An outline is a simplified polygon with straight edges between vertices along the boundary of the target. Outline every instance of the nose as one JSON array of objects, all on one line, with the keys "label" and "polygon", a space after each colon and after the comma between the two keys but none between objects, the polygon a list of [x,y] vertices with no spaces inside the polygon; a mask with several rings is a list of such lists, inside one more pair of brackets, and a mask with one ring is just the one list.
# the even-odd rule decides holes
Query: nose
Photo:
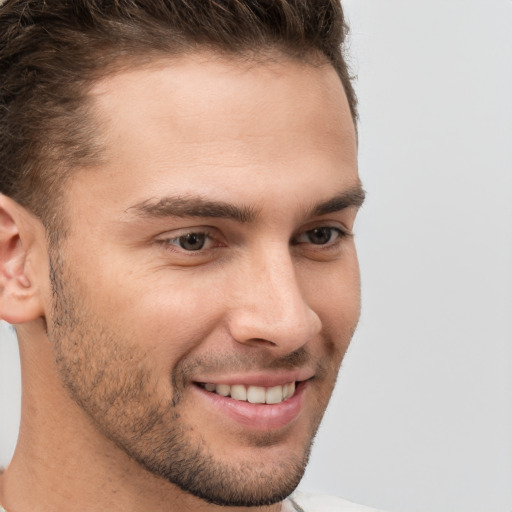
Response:
[{"label": "nose", "polygon": [[239,343],[249,345],[265,345],[271,348],[276,355],[283,355],[293,352],[305,344],[320,332],[322,326],[320,318],[308,303],[297,277],[297,270],[288,250],[272,251],[266,250],[265,253],[253,258],[237,277],[234,287],[236,291],[229,319],[229,328],[231,336]]}]

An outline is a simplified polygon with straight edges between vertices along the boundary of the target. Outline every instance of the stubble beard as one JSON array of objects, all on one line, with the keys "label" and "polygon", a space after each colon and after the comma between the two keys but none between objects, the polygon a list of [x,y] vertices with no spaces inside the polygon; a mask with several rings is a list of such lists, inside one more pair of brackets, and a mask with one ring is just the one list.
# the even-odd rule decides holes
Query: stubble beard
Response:
[{"label": "stubble beard", "polygon": [[[53,295],[53,314],[48,326],[48,336],[54,350],[57,367],[62,381],[72,398],[86,413],[101,433],[149,472],[166,480],[182,490],[210,503],[225,506],[263,506],[279,502],[291,494],[303,476],[308,460],[312,443],[327,403],[320,405],[317,417],[311,419],[311,434],[301,453],[290,454],[278,462],[266,465],[264,456],[244,463],[221,460],[213,454],[202,435],[182,419],[181,397],[190,361],[180,361],[173,370],[170,380],[172,400],[158,399],[157,386],[149,361],[137,344],[126,339],[119,340],[119,331],[90,312],[78,285],[77,277],[67,272],[55,251],[50,259],[51,279]],[[264,448],[277,442],[273,435],[265,434],[252,439],[253,446]]]}]

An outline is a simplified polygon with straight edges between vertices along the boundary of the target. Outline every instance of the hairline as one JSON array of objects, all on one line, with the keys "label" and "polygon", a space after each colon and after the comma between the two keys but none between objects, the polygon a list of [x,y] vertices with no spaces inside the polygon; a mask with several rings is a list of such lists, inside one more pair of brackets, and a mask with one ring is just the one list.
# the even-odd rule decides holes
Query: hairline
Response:
[{"label": "hairline", "polygon": [[[105,163],[105,156],[108,150],[102,130],[104,123],[93,102],[93,91],[101,82],[126,73],[141,70],[157,70],[168,66],[174,60],[197,56],[206,56],[208,60],[225,59],[243,62],[249,67],[256,65],[279,64],[289,62],[293,62],[314,68],[328,66],[335,72],[345,96],[346,92],[342,79],[331,61],[319,49],[311,48],[306,52],[298,53],[286,52],[283,45],[270,45],[253,50],[230,51],[226,49],[213,47],[207,44],[202,44],[188,49],[182,49],[174,52],[159,50],[136,51],[115,57],[93,71],[81,86],[81,104],[78,111],[85,114],[82,122],[84,127],[89,131],[93,140],[100,141],[89,162],[82,165],[65,165],[65,157],[57,162],[64,164],[61,169],[60,182],[50,199],[53,204],[45,218],[41,219],[47,231],[50,244],[56,244],[66,238],[68,225],[65,213],[69,205],[66,200],[65,187],[77,172],[85,172],[92,167],[100,166]],[[357,141],[358,137],[357,122],[351,114]]]}]

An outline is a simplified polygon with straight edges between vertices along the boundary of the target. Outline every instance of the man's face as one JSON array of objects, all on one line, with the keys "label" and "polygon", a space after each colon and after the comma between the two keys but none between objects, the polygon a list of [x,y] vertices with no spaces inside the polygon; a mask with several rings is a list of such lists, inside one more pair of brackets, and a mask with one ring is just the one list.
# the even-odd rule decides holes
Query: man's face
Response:
[{"label": "man's face", "polygon": [[315,67],[291,61],[250,63],[205,55],[163,61],[153,68],[137,69],[107,78],[96,85],[91,96],[107,150],[105,164],[98,168],[78,171],[65,195],[68,235],[52,253],[54,301],[49,313],[48,334],[55,351],[61,377],[74,398],[94,422],[99,436],[108,438],[146,468],[203,499],[225,505],[259,505],[278,501],[293,491],[303,473],[313,437],[330,397],[340,364],[357,323],[360,305],[358,264],[351,234],[360,197],[354,128],[340,80],[330,66]]}]

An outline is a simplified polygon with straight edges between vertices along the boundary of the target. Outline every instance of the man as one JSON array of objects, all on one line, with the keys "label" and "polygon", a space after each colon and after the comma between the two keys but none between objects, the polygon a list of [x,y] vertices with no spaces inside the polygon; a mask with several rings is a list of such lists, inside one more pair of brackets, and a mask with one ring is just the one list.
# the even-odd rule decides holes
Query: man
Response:
[{"label": "man", "polygon": [[131,0],[7,0],[0,9],[0,269],[0,317],[16,326],[22,363],[22,418],[17,451],[1,479],[0,501],[7,511],[213,511],[226,506],[234,510],[367,510],[336,499],[290,496],[301,479],[315,433],[332,392],[339,367],[360,316],[359,275],[352,228],[364,196],[358,176],[356,154],[356,101],[341,50],[346,33],[341,6],[334,0],[225,1]]}]

